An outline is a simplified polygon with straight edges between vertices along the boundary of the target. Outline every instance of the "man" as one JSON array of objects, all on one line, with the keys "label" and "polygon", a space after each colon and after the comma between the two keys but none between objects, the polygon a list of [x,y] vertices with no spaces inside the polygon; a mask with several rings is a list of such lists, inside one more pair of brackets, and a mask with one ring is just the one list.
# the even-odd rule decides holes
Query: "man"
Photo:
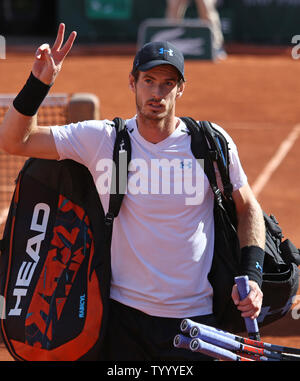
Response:
[{"label": "man", "polygon": [[[199,19],[205,21],[209,23],[212,31],[212,42],[214,50],[215,50],[216,58],[221,59],[226,59],[227,55],[224,49],[224,39],[222,31],[222,27],[220,17],[217,8],[217,0],[195,0],[198,12]],[[190,2],[189,0],[167,0],[166,18],[170,20],[180,20],[184,18],[187,8]]]},{"label": "man", "polygon": [[[212,262],[214,237],[213,198],[207,178],[193,156],[190,147],[190,138],[185,125],[175,114],[176,101],[183,95],[185,85],[183,56],[176,47],[167,42],[158,42],[145,45],[136,55],[129,78],[129,86],[135,96],[137,114],[126,122],[132,145],[132,157],[127,190],[120,213],[114,224],[111,253],[112,269],[110,319],[105,348],[105,355],[107,360],[176,360],[199,359],[199,355],[190,351],[174,348],[172,342],[182,319],[188,317],[205,324],[216,325],[212,311],[212,289],[207,277]],[[39,127],[35,116],[39,106],[52,85],[77,35],[73,31],[63,46],[65,25],[61,24],[53,48],[43,44],[37,51],[31,74],[25,86],[15,99],[0,128],[1,149],[13,154],[59,160],[69,158],[84,164],[91,171],[105,211],[108,207],[109,194],[105,190],[103,178],[105,164],[112,156],[115,137],[115,130],[112,121],[86,121],[66,126]],[[239,223],[238,232],[244,260],[244,273],[249,274],[251,293],[241,302],[235,286],[231,296],[244,317],[257,318],[261,308],[262,294],[259,285],[261,279],[254,265],[255,261],[262,263],[265,233],[261,210],[249,186],[238,157],[236,146],[228,135],[222,130],[229,142],[231,159],[230,175],[234,188],[233,196],[236,204]],[[188,181],[198,179],[202,179],[195,191],[197,197],[192,198]],[[170,163],[175,164],[174,170],[167,180],[164,175],[170,168]],[[185,176],[183,180],[178,174],[178,167]],[[158,170],[163,176],[155,176]],[[166,179],[162,184],[157,182]]]}]

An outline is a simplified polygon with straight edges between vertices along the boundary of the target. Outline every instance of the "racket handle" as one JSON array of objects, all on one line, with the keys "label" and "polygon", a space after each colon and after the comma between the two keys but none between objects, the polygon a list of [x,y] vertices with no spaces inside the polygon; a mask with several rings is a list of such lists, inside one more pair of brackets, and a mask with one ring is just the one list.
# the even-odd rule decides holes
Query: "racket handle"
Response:
[{"label": "racket handle", "polygon": [[[240,298],[242,300],[246,298],[250,291],[249,283],[249,279],[248,276],[237,276],[239,277],[235,277],[235,282],[237,286]],[[247,331],[250,339],[260,341],[260,337],[258,325],[257,321],[258,320],[247,317],[245,318],[244,318]]]},{"label": "racket handle", "polygon": [[252,359],[244,358],[234,353],[229,350],[219,347],[201,340],[202,339],[196,338],[191,341],[190,348],[193,352],[200,352],[204,354],[223,361],[253,361]]},{"label": "racket handle", "polygon": [[190,348],[190,345],[192,338],[190,338],[180,334],[177,334],[174,338],[173,343],[174,347],[188,349]]}]

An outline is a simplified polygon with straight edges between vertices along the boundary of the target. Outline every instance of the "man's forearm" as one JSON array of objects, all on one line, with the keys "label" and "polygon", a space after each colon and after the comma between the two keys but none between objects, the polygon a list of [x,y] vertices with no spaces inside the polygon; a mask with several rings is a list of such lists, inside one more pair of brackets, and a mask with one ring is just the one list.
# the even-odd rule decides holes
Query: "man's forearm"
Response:
[{"label": "man's forearm", "polygon": [[255,202],[246,207],[243,212],[239,214],[238,219],[238,235],[240,243],[241,248],[247,246],[257,246],[263,249],[265,248],[265,225],[262,211],[258,203]]},{"label": "man's forearm", "polygon": [[254,201],[245,207],[244,212],[239,214],[238,228],[238,232],[241,250],[241,271],[242,275],[248,275],[250,280],[255,281],[261,288],[262,281],[263,267],[265,252],[264,253],[265,245],[265,225],[262,211],[257,201]]},{"label": "man's forearm", "polygon": [[20,149],[20,145],[24,144],[30,134],[37,126],[37,118],[35,114],[33,117],[26,116],[20,113],[12,105],[9,110],[8,110],[2,123],[0,126],[0,147],[5,151],[12,154],[16,153]]}]

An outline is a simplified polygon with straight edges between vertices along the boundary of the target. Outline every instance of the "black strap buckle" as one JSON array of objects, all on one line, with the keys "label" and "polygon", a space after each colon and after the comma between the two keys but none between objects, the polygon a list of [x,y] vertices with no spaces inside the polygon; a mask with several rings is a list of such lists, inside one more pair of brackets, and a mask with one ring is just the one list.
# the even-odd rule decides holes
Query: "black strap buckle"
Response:
[{"label": "black strap buckle", "polygon": [[209,154],[212,161],[217,161],[219,156],[217,151],[215,150],[213,150],[209,149]]},{"label": "black strap buckle", "polygon": [[105,217],[105,225],[107,226],[111,226],[113,224],[114,218],[114,217],[113,213],[108,212]]},{"label": "black strap buckle", "polygon": [[222,194],[219,188],[214,186],[213,189],[213,191],[215,198],[220,206],[221,204],[222,206]]}]

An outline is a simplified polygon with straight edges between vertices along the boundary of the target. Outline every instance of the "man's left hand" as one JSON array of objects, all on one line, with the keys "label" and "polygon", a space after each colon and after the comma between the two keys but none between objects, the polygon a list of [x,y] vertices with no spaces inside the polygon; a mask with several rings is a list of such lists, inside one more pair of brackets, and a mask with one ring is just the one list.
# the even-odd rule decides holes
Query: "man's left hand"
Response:
[{"label": "man's left hand", "polygon": [[260,313],[263,299],[263,294],[258,284],[254,281],[249,281],[250,292],[246,298],[240,301],[238,290],[236,285],[233,286],[232,293],[231,295],[234,302],[237,307],[237,309],[241,311],[241,315],[243,318],[248,317],[254,319],[258,317]]}]

